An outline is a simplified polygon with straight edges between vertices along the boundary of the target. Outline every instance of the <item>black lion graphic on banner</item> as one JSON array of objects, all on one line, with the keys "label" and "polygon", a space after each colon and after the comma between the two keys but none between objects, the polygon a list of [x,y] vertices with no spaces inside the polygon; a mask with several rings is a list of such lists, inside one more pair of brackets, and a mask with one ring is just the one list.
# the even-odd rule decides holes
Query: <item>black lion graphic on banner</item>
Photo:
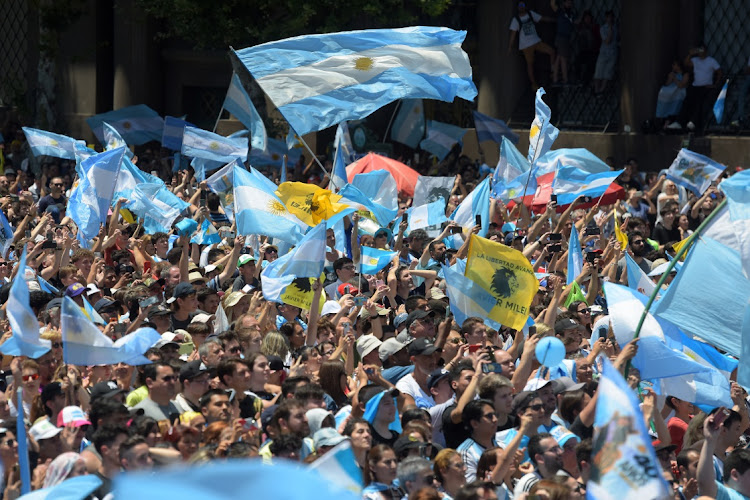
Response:
[{"label": "black lion graphic on banner", "polygon": [[502,266],[493,273],[491,288],[494,294],[504,298],[509,298],[518,290],[519,286],[518,280],[514,271],[510,268]]}]

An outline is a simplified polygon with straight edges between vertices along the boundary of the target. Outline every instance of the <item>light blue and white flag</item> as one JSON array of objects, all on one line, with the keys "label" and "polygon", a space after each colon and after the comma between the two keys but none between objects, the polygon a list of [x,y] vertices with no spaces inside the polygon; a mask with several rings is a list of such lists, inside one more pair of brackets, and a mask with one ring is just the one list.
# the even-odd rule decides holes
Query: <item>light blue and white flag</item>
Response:
[{"label": "light blue and white flag", "polygon": [[72,138],[67,136],[46,131],[27,127],[22,127],[23,131],[32,153],[35,156],[48,156],[75,160],[76,143],[79,142]]},{"label": "light blue and white flag", "polygon": [[530,165],[526,157],[522,155],[515,146],[508,138],[503,136],[500,141],[499,156],[498,163],[493,174],[493,193],[495,184],[501,181],[506,183],[516,178],[520,175],[530,170]]},{"label": "light blue and white flag", "polygon": [[577,197],[586,196],[593,198],[601,197],[618,176],[624,171],[622,170],[597,173],[591,174],[576,167],[570,167],[562,166],[557,169],[552,185],[552,192],[558,196],[557,206],[566,206],[573,202]]},{"label": "light blue and white flag", "polygon": [[279,185],[285,183],[283,182],[287,182],[287,172],[288,169],[287,164],[287,158],[285,154],[282,161],[282,165],[280,169],[279,184]]},{"label": "light blue and white flag", "polygon": [[[467,229],[475,226],[476,216],[479,215],[481,219],[481,229],[478,235],[482,237],[486,236],[490,224],[489,215],[490,204],[489,187],[490,177],[488,176],[470,193],[464,199],[451,215],[449,219],[454,221],[464,228]],[[463,240],[455,240],[458,235],[454,235],[454,243],[458,243],[459,247]]]},{"label": "light blue and white flag", "polygon": [[529,139],[529,146],[528,159],[530,164],[534,165],[536,161],[550,150],[552,145],[559,134],[559,130],[550,122],[551,118],[551,111],[548,105],[543,101],[542,97],[546,92],[541,87],[536,91],[535,102],[535,117],[530,128]]},{"label": "light blue and white flag", "polygon": [[455,176],[445,177],[419,176],[414,189],[413,206],[425,205],[436,201],[442,199],[446,202],[449,200],[456,180]]},{"label": "light blue and white flag", "polygon": [[439,225],[448,220],[445,214],[446,206],[445,200],[441,198],[433,202],[426,204],[412,207],[407,210],[408,214],[408,224],[407,231],[410,232],[414,230]]},{"label": "light blue and white flag", "polygon": [[359,210],[368,210],[374,215],[379,225],[387,228],[397,215],[398,210],[390,209],[375,202],[352,184],[347,184],[338,194],[343,197],[338,203],[346,204]]},{"label": "light blue and white flag", "polygon": [[218,162],[228,163],[239,157],[243,162],[248,157],[248,142],[246,138],[232,138],[226,137],[204,130],[188,126],[185,126],[184,131],[181,153],[187,156],[201,158]]},{"label": "light blue and white flag", "polygon": [[251,166],[249,172],[235,163],[233,167],[234,201],[234,213],[238,234],[246,236],[254,234],[265,235],[295,244],[302,238],[303,232],[308,226],[292,214],[288,210],[275,193],[276,185]]},{"label": "light blue and white flag", "polygon": [[638,398],[617,369],[612,366],[608,359],[604,358],[602,375],[600,379],[599,398],[596,405],[591,458],[591,474],[586,486],[588,498],[600,500],[641,500],[647,498],[667,498],[673,493],[662,476],[660,465],[653,448],[645,425]]},{"label": "light blue and white flag", "polygon": [[400,102],[400,107],[394,120],[391,132],[391,138],[392,140],[416,149],[425,134],[425,123],[423,102],[422,99],[405,99]]},{"label": "light blue and white flag", "polygon": [[357,159],[357,154],[352,141],[347,121],[344,121],[338,124],[334,141],[337,146],[343,148],[344,159],[347,165],[353,162]]},{"label": "light blue and white flag", "polygon": [[720,92],[717,98],[713,107],[713,113],[718,124],[721,124],[723,118],[726,98],[728,89],[729,80],[727,79]]},{"label": "light blue and white flag", "polygon": [[221,239],[216,228],[208,219],[204,219],[200,226],[191,239],[191,243],[195,243],[201,245],[208,245],[218,243],[222,240]]},{"label": "light blue and white flag", "polygon": [[479,317],[484,319],[488,318],[490,312],[495,305],[497,305],[497,301],[492,295],[470,279],[464,276],[460,268],[455,266],[449,267],[444,265],[442,268],[446,282],[446,294],[449,298],[450,308],[455,318],[456,322],[460,325],[469,317]]},{"label": "light blue and white flag", "polygon": [[301,137],[295,132],[290,125],[286,138],[286,143],[287,147],[290,151],[296,149],[300,149],[304,148]]},{"label": "light blue and white flag", "polygon": [[97,475],[91,474],[81,476],[77,476],[63,481],[53,486],[35,490],[23,496],[23,500],[83,500],[93,494],[95,490],[101,486],[102,481]]},{"label": "light blue and white flag", "polygon": [[294,164],[298,161],[302,154],[301,150],[297,148],[288,151],[285,141],[272,138],[267,138],[266,150],[251,149],[249,159],[251,165],[260,166],[271,166],[280,167],[282,163],[284,154],[288,156],[288,161]]},{"label": "light blue and white flag", "polygon": [[720,406],[732,406],[729,380],[718,370],[709,364],[703,364],[696,361],[682,351],[672,349],[655,337],[643,337],[638,342],[638,351],[632,362],[633,366],[639,370],[641,378],[652,382],[655,392],[662,395],[670,395],[697,405],[703,405],[713,408]]},{"label": "light blue and white flag", "polygon": [[720,353],[712,346],[706,343],[691,338],[683,333],[681,338],[682,344],[682,352],[696,362],[702,365],[711,367],[717,369],[723,376],[729,380],[732,373],[738,366],[739,361],[726,355]]},{"label": "light blue and white flag", "polygon": [[163,184],[147,183],[137,185],[133,191],[128,204],[124,206],[144,220],[143,226],[148,235],[157,232],[170,232],[174,220],[190,205],[176,196]]},{"label": "light blue and white flag", "polygon": [[133,154],[128,147],[126,143],[115,128],[105,122],[102,124],[103,130],[104,142],[105,150],[108,151],[116,149],[121,147],[125,148],[125,153],[128,158],[133,158]]},{"label": "light blue and white flag", "polygon": [[[142,328],[114,342],[100,331],[98,327],[86,317],[83,311],[71,298],[66,296],[63,300],[61,315],[61,328],[63,343],[63,359],[65,363],[85,366],[107,364],[125,363],[131,365],[147,364],[152,362],[142,355],[148,348],[162,338],[155,330],[148,328]],[[143,343],[136,340],[143,336]]]},{"label": "light blue and white flag", "polygon": [[349,483],[342,477],[339,482],[331,481],[321,473],[292,460],[274,459],[273,466],[269,466],[261,460],[233,460],[215,461],[197,466],[182,465],[161,469],[157,475],[147,471],[135,473],[131,472],[120,474],[114,479],[114,498],[148,500],[163,500],[167,498],[189,498],[199,495],[202,500],[229,500],[237,497],[237,491],[252,491],[254,497],[263,498],[306,500],[320,500],[322,494],[329,498],[339,500],[358,500],[362,497],[361,493],[342,487],[342,483]]},{"label": "light blue and white flag", "polygon": [[535,166],[534,169],[522,173],[509,181],[504,181],[503,179],[493,180],[492,193],[492,198],[497,199],[501,199],[506,202],[510,200],[519,200],[528,195],[533,195],[537,189],[537,169]]},{"label": "light blue and white flag", "polygon": [[187,126],[195,127],[195,125],[182,119],[170,116],[166,116],[164,120],[164,125],[162,137],[162,146],[175,151],[180,151],[182,146],[182,141],[184,128]]},{"label": "light blue and white flag", "polygon": [[345,143],[345,137],[348,137],[348,130],[344,131],[341,126],[345,127],[345,123],[341,123],[338,127],[334,144],[335,148],[335,153],[332,170],[331,181],[329,184],[329,190],[335,192],[343,188],[348,182],[348,176],[346,170],[348,164],[347,157],[350,155],[349,150]]},{"label": "light blue and white flag", "polygon": [[260,150],[265,150],[267,135],[265,125],[243,85],[238,75],[234,72],[222,107],[228,111],[233,115],[244,125],[251,131],[251,147]]},{"label": "light blue and white flag", "polygon": [[13,243],[14,235],[14,231],[12,227],[11,227],[5,214],[1,209],[0,212],[0,254],[3,258],[7,258],[7,254],[10,247]]},{"label": "light blue and white flag", "polygon": [[578,233],[574,224],[571,230],[568,248],[567,277],[566,284],[569,285],[573,282],[578,275],[580,275],[583,269],[583,254]]},{"label": "light blue and white flag", "polygon": [[37,275],[37,282],[39,283],[41,291],[53,294],[57,294],[61,291],[52,285],[40,275]]},{"label": "light blue and white flag", "polygon": [[363,486],[363,481],[362,472],[359,468],[356,458],[352,449],[350,440],[347,439],[326,452],[323,456],[314,461],[309,467],[309,469],[315,471],[330,482],[336,484],[345,490],[360,494]]},{"label": "light blue and white flag", "polygon": [[650,296],[657,286],[652,279],[646,274],[629,254],[625,252],[625,257],[628,283],[628,287],[646,296]]},{"label": "light blue and white flag", "polygon": [[559,162],[562,166],[569,167],[576,167],[591,174],[611,171],[611,168],[604,162],[588,150],[584,148],[560,148],[562,149],[551,150],[537,160],[535,165],[538,170],[538,175],[543,175],[555,171]]},{"label": "light blue and white flag", "polygon": [[727,167],[707,157],[683,148],[680,151],[674,161],[666,172],[667,177],[676,183],[692,191],[699,197],[708,189],[712,182],[716,181]]},{"label": "light blue and white flag", "polygon": [[448,124],[431,120],[427,122],[427,135],[419,144],[420,148],[431,153],[442,161],[450,152],[455,144],[461,144],[467,129]]},{"label": "light blue and white flag", "polygon": [[307,234],[301,239],[296,247],[286,254],[268,264],[261,274],[264,298],[271,301],[280,302],[283,291],[297,278],[318,278],[322,274],[325,263],[326,241],[326,222],[324,221],[309,230]]},{"label": "light blue and white flag", "polygon": [[140,184],[150,183],[163,185],[164,183],[160,178],[144,171],[139,168],[128,158],[124,156],[120,169],[114,191],[113,200],[116,204],[117,199],[122,198],[129,199],[136,186]]},{"label": "light blue and white flag", "polygon": [[513,132],[503,120],[497,119],[475,111],[473,113],[475,122],[475,126],[478,142],[492,141],[501,144],[504,139],[509,140],[512,144],[516,144],[520,139],[519,135]]},{"label": "light blue and white flag", "polygon": [[397,252],[393,252],[364,246],[361,249],[361,253],[359,269],[360,274],[373,275],[375,274],[387,266],[393,259]]},{"label": "light blue and white flag", "polygon": [[407,28],[355,31],[316,35],[306,35],[268,43],[236,51],[236,56],[249,71],[297,133],[302,135],[327,128],[345,120],[361,119],[387,104],[398,99],[411,98],[435,99],[452,102],[456,96],[472,101],[477,93],[472,77],[471,67],[467,54],[460,48],[466,33],[438,27],[410,27]]},{"label": "light blue and white flag", "polygon": [[36,316],[30,306],[28,285],[24,277],[26,266],[26,247],[24,247],[18,265],[20,270],[12,283],[7,302],[6,314],[11,327],[12,336],[0,346],[0,352],[6,355],[17,356],[26,356],[30,358],[38,358],[50,350],[52,342],[39,338],[40,327]]},{"label": "light blue and white flag", "polygon": [[82,297],[83,303],[84,304],[83,311],[86,316],[93,322],[100,325],[106,326],[107,323],[94,308],[88,300],[84,297]]},{"label": "light blue and white flag", "polygon": [[356,174],[350,183],[358,189],[375,203],[384,207],[390,210],[398,210],[398,190],[396,182],[391,173],[387,170],[374,170],[369,172]]},{"label": "light blue and white flag", "polygon": [[162,141],[164,121],[155,111],[144,104],[127,107],[93,116],[86,120],[91,129],[100,142],[104,144],[103,123],[107,122],[117,130],[121,136],[128,144],[141,145],[151,141]]},{"label": "light blue and white flag", "polygon": [[746,169],[726,179],[720,184],[720,188],[727,198],[727,204],[731,223],[731,227],[736,237],[736,246],[740,251],[743,273],[746,278],[750,279],[750,170]]},{"label": "light blue and white flag", "polygon": [[66,213],[77,225],[82,236],[89,240],[98,234],[100,226],[105,223],[109,210],[126,148],[122,147],[117,149],[103,152],[85,159],[81,164],[81,168],[84,174],[69,200]]}]

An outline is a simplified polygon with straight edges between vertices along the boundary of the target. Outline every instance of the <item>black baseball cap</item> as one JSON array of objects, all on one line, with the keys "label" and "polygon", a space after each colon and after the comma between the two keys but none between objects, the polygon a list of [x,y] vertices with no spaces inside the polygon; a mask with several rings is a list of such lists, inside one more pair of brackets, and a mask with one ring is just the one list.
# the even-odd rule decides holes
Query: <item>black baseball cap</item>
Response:
[{"label": "black baseball cap", "polygon": [[179,379],[181,383],[185,380],[190,380],[204,373],[210,372],[209,371],[208,367],[205,366],[201,360],[194,360],[183,365],[180,370],[179,375]]},{"label": "black baseball cap", "polygon": [[427,384],[428,390],[431,389],[439,383],[443,379],[449,376],[450,372],[444,368],[439,368],[432,371],[429,376]]},{"label": "black baseball cap", "polygon": [[423,319],[429,316],[435,316],[435,313],[432,311],[426,311],[421,309],[417,309],[408,314],[406,321],[404,323],[405,328],[409,328],[412,323],[417,320]]},{"label": "black baseball cap", "polygon": [[434,345],[429,339],[425,338],[418,338],[409,344],[408,351],[410,356],[425,355],[429,355],[434,353],[438,350]]},{"label": "black baseball cap", "polygon": [[126,392],[118,386],[116,382],[111,380],[97,383],[92,388],[90,394],[90,399],[93,403],[93,401],[99,398],[110,398],[118,394]]}]

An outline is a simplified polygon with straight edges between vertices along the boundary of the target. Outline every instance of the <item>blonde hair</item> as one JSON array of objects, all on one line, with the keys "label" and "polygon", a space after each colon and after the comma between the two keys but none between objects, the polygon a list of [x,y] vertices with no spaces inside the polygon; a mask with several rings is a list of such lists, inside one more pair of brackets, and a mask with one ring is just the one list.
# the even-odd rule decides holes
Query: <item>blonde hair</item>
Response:
[{"label": "blonde hair", "polygon": [[261,343],[260,352],[266,356],[273,355],[280,357],[282,360],[286,359],[289,352],[289,345],[285,336],[277,331],[273,331],[266,334]]}]

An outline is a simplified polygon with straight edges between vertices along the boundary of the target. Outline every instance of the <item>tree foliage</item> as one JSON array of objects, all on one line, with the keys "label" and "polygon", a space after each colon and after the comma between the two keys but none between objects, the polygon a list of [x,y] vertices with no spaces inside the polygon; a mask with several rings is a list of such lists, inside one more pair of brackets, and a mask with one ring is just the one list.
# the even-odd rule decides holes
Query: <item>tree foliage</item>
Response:
[{"label": "tree foliage", "polygon": [[224,0],[211,2],[206,0],[137,0],[143,11],[161,22],[162,26],[159,36],[163,38],[178,38],[193,44],[195,48],[208,49],[223,49],[230,45],[239,48],[298,35],[360,29],[398,27],[410,25],[420,20],[438,16],[446,11],[452,0],[242,0]]}]

